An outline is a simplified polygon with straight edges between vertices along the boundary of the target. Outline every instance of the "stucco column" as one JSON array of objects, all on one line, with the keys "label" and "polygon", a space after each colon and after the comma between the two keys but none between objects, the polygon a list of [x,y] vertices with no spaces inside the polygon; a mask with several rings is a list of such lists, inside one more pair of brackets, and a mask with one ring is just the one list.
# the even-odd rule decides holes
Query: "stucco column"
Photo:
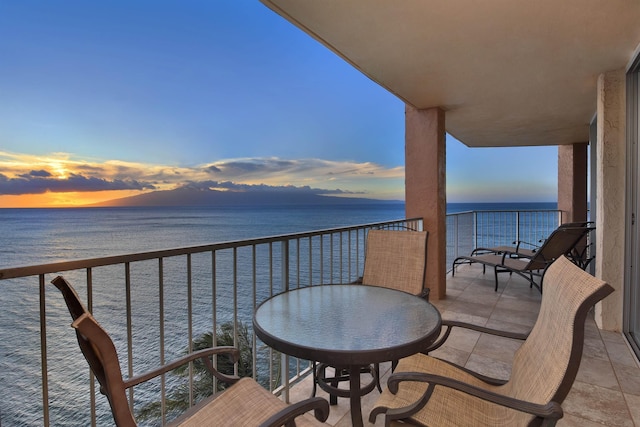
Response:
[{"label": "stucco column", "polygon": [[575,143],[577,144],[563,145],[558,146],[558,208],[562,213],[562,219],[563,223],[570,222],[579,222],[586,221],[587,217],[587,151],[588,143]]},{"label": "stucco column", "polygon": [[408,218],[423,217],[425,230],[429,232],[427,253],[426,286],[430,288],[430,298],[443,299],[446,295],[446,168],[445,155],[446,151],[445,114],[443,110],[436,108],[420,110],[406,104],[405,113],[405,176],[406,214]]},{"label": "stucco column", "polygon": [[625,243],[625,174],[626,168],[625,155],[626,151],[625,134],[626,121],[625,116],[625,70],[616,70],[600,75],[598,79],[597,92],[597,160],[596,181],[598,186],[596,205],[596,265],[595,272],[597,277],[609,283],[616,291],[596,306],[595,313],[596,322],[602,329],[618,331],[622,329],[623,310]]}]

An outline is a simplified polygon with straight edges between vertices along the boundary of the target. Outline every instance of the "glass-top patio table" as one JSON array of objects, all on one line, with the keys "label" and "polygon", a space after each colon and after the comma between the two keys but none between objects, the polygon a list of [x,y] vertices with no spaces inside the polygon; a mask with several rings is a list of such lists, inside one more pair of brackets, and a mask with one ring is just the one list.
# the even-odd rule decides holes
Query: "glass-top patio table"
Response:
[{"label": "glass-top patio table", "polygon": [[437,309],[423,298],[399,291],[381,287],[351,284],[321,285],[300,288],[275,295],[262,303],[256,310],[253,321],[255,333],[264,343],[284,354],[329,365],[350,368],[349,391],[352,422],[354,426],[362,426],[360,369],[371,364],[396,360],[416,353],[428,347],[440,334],[441,318]]}]

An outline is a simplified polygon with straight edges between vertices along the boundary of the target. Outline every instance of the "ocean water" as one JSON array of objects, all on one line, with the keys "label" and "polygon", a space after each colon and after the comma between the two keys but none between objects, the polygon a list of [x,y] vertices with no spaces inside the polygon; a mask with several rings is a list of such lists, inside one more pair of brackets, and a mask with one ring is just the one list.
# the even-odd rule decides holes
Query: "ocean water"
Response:
[{"label": "ocean water", "polygon": [[[0,235],[4,244],[0,245],[0,269],[6,268],[189,246],[400,219],[405,216],[403,203],[375,203],[359,205],[318,206],[276,206],[197,208],[106,208],[84,209],[0,209]],[[0,280],[0,392],[0,426],[41,426],[42,422],[39,359],[39,293],[32,280]],[[50,400],[52,426],[87,426],[89,421],[75,410],[67,411],[71,402],[82,401],[88,412],[87,388],[78,388],[77,383],[87,384],[87,378],[75,372],[87,372],[76,365],[86,366],[84,360],[79,358],[75,338],[66,327],[61,335],[48,329]],[[114,329],[126,329],[118,319],[110,319],[109,314],[122,307],[125,302],[110,289],[96,289],[94,312],[102,323],[106,322]],[[473,210],[554,209],[556,204],[450,204],[449,213]],[[68,326],[68,315],[55,290],[47,290],[47,322],[62,318]],[[144,311],[144,307],[154,307],[155,293],[136,290],[137,307],[143,307],[143,312],[133,314],[143,321],[158,322],[156,313]],[[167,288],[167,302],[183,312],[184,299]],[[103,405],[98,408],[99,425],[113,425],[108,407]],[[181,322],[180,314],[167,318],[167,329]],[[136,351],[144,353],[155,350],[141,346]],[[136,339],[146,334],[145,330],[134,332]],[[132,272],[143,276],[147,272]],[[121,280],[115,273],[116,282]]]},{"label": "ocean water", "polygon": [[189,246],[258,237],[404,218],[404,203],[381,203],[379,204],[324,206],[262,206],[256,207],[172,208],[16,209],[0,209],[0,231],[5,245],[0,246],[0,268],[53,262]]}]

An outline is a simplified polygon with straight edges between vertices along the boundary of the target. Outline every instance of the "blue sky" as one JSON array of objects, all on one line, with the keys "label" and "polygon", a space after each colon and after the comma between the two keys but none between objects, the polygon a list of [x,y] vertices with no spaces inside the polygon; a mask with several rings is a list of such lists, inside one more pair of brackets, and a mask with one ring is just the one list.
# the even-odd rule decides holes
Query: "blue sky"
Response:
[{"label": "blue sky", "polygon": [[[401,200],[404,194],[404,104],[325,48],[256,0],[210,1],[129,1],[92,2],[73,0],[58,2],[21,0],[0,2],[0,189],[0,205],[11,206],[39,198],[41,204],[75,204],[195,183],[212,181],[254,185],[307,186],[314,191],[339,190],[358,196]],[[557,188],[557,147],[470,149],[449,136],[447,150],[448,201],[555,201]],[[519,196],[526,185],[527,198]]]}]

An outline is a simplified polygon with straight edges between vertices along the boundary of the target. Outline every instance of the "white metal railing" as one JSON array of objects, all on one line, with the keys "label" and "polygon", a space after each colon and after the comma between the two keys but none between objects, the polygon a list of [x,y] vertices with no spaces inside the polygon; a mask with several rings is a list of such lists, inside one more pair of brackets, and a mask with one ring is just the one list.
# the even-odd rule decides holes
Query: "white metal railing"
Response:
[{"label": "white metal railing", "polygon": [[505,210],[503,211],[469,211],[447,215],[447,266],[450,271],[454,258],[463,255],[469,255],[474,248],[479,247],[510,246],[516,241],[524,242],[522,248],[530,248],[537,245],[562,223],[562,212],[558,210]]},{"label": "white metal railing", "polygon": [[[253,377],[273,391],[288,396],[288,386],[309,371],[309,362],[278,355],[258,343],[252,333],[251,319],[256,306],[271,295],[296,287],[323,283],[350,282],[362,274],[366,232],[372,228],[403,229],[422,229],[422,220],[416,218],[340,228],[149,252],[22,267],[0,269],[0,283],[4,308],[8,315],[0,323],[0,335],[19,343],[15,351],[0,356],[1,369],[0,386],[11,398],[0,401],[0,424],[45,426],[108,425],[112,420],[106,399],[96,399],[97,390],[69,326],[70,318],[60,295],[49,282],[55,275],[62,274],[72,283],[88,307],[113,338],[124,374],[130,376],[166,362],[186,351],[192,351],[193,341],[213,330],[213,344],[217,343],[219,327],[225,323],[233,325],[233,344],[237,345],[244,326],[250,331]],[[194,404],[194,374],[191,368],[186,379],[171,374],[138,387],[129,394],[132,407],[137,411],[149,402],[160,402],[160,417],[165,422],[174,415],[168,409],[172,390],[187,386],[189,403]],[[27,301],[19,313],[10,313],[12,301]]]}]

